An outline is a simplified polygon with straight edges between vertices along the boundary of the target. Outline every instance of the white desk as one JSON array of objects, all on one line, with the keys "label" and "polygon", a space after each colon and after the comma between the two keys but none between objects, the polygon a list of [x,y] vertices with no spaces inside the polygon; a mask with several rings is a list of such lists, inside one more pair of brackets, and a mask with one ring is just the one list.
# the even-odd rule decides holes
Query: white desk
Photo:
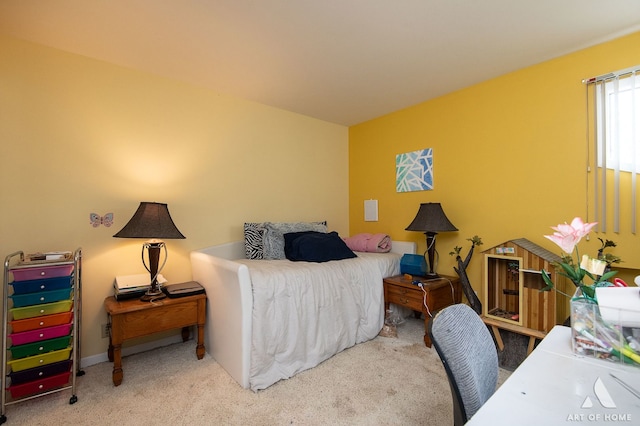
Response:
[{"label": "white desk", "polygon": [[[467,424],[472,425],[508,426],[585,424],[602,425],[624,424],[629,425],[640,425],[640,400],[621,385],[609,374],[612,373],[640,392],[640,368],[607,361],[580,357],[573,354],[571,348],[571,331],[569,327],[556,326],[473,417]],[[599,377],[616,408],[604,408],[594,390],[594,385]],[[592,408],[581,408],[587,397],[592,401]]]}]

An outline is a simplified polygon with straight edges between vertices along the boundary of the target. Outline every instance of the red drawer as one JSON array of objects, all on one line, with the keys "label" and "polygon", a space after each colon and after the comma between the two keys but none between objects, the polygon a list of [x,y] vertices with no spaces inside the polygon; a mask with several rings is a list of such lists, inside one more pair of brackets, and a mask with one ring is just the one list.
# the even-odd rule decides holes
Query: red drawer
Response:
[{"label": "red drawer", "polygon": [[42,392],[60,387],[68,383],[71,372],[66,372],[46,378],[22,384],[14,385],[7,387],[13,398],[19,398]]}]

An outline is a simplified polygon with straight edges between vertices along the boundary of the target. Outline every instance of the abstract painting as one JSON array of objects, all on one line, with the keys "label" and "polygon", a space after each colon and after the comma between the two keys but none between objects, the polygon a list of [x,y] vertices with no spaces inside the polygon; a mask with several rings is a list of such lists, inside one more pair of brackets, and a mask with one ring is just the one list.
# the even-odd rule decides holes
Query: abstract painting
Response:
[{"label": "abstract painting", "polygon": [[432,148],[396,155],[396,192],[407,192],[429,190],[433,190],[433,152]]}]

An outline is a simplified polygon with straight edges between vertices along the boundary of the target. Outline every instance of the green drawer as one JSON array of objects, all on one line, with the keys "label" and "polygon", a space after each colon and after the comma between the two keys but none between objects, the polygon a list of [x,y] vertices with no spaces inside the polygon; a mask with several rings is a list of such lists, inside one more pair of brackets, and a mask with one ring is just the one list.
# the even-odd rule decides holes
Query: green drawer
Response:
[{"label": "green drawer", "polygon": [[63,349],[69,346],[71,337],[71,335],[51,339],[17,346],[13,346],[9,349],[13,359],[23,358],[31,356],[50,352]]}]

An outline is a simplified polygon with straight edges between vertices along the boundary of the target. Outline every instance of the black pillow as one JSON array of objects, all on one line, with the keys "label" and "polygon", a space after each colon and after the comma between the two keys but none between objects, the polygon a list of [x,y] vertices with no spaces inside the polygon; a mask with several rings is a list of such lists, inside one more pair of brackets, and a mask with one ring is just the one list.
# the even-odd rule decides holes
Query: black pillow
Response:
[{"label": "black pillow", "polygon": [[284,234],[285,244],[285,254],[286,258],[293,261],[324,262],[334,260],[339,260],[357,257],[355,253],[351,250],[335,231],[334,232],[324,233],[312,231],[304,231]]}]

